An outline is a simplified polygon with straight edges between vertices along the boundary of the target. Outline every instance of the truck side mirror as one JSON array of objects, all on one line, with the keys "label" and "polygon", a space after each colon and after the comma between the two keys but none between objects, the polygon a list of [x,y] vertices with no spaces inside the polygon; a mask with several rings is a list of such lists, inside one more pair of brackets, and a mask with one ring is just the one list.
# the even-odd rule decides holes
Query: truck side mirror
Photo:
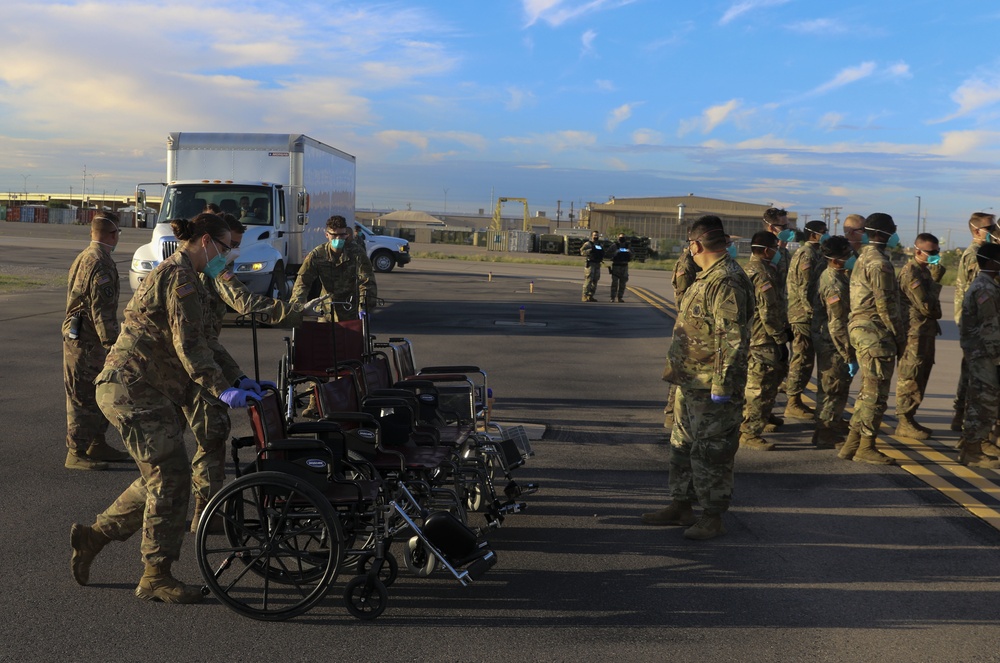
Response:
[{"label": "truck side mirror", "polygon": [[298,192],[297,199],[297,223],[300,225],[304,225],[306,221],[310,206],[310,199],[309,194],[303,190]]},{"label": "truck side mirror", "polygon": [[137,227],[145,227],[146,223],[146,190],[136,188],[136,201],[135,205],[136,223]]}]

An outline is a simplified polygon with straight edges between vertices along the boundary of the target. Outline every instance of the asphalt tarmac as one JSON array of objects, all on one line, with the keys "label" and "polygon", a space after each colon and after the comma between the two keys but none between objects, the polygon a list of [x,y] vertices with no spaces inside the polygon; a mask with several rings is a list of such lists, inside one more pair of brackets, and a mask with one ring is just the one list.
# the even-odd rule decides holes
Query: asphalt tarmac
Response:
[{"label": "asphalt tarmac", "polygon": [[[779,449],[768,453],[739,452],[733,507],[725,517],[728,535],[705,543],[684,540],[679,528],[643,527],[637,517],[666,503],[667,450],[661,416],[667,385],[659,380],[673,320],[630,292],[625,303],[580,303],[582,268],[420,259],[377,280],[386,305],[373,314],[372,333],[411,338],[420,364],[474,363],[486,368],[497,399],[496,419],[533,424],[535,456],[517,474],[542,486],[523,514],[514,515],[488,537],[500,561],[481,581],[465,588],[440,571],[425,579],[402,574],[389,591],[390,607],[372,624],[350,618],[339,595],[348,576],[338,580],[324,603],[289,622],[263,623],[238,616],[212,598],[195,607],[150,604],[131,594],[142,572],[138,539],[112,544],[94,561],[90,587],[79,587],[69,574],[69,525],[90,522],[138,475],[129,463],[96,474],[63,469],[65,428],[59,328],[65,304],[65,287],[57,282],[86,241],[86,228],[0,226],[0,273],[30,273],[56,281],[24,291],[0,295],[0,442],[7,458],[0,465],[2,579],[0,661],[252,660],[463,661],[1000,661],[998,530],[947,497],[956,490],[973,491],[984,501],[1000,495],[994,472],[981,471],[942,492],[915,476],[954,466],[954,434],[947,430],[959,355],[948,301],[930,393],[918,419],[937,431],[927,453],[887,438],[891,453],[912,460],[910,469],[847,463],[809,445],[809,423],[791,421],[774,437]],[[259,330],[260,377],[273,380],[288,330]],[[249,373],[255,357],[249,328],[228,325],[221,339]],[[126,230],[116,256],[122,275],[122,308],[129,297],[127,262],[149,232]],[[669,273],[633,271],[631,285],[670,299]],[[174,572],[189,583],[200,581],[192,536]],[[246,416],[233,412],[234,434],[247,431]],[[605,271],[598,292],[606,296],[610,282]],[[108,440],[121,447],[113,428]]]}]

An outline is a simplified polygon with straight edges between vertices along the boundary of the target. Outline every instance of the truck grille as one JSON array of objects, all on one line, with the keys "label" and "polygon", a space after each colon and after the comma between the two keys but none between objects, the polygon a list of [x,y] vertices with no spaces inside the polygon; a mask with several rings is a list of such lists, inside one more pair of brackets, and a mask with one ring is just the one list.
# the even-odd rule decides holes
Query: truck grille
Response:
[{"label": "truck grille", "polygon": [[178,244],[177,240],[163,240],[161,243],[161,247],[162,251],[161,258],[165,260],[171,256],[177,250]]}]

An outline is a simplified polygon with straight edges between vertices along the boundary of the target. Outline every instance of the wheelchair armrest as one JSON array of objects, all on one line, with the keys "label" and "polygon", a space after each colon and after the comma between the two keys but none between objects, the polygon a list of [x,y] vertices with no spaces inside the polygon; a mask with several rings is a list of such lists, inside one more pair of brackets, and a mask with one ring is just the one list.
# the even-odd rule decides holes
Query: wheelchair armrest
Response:
[{"label": "wheelchair armrest", "polygon": [[291,435],[297,435],[301,434],[306,435],[314,435],[324,433],[338,433],[342,432],[341,426],[337,422],[331,421],[305,421],[291,424],[287,426],[287,433]]},{"label": "wheelchair armrest", "polygon": [[302,438],[287,438],[285,439],[272,440],[266,443],[264,450],[269,451],[319,450],[329,452],[329,447],[321,441],[317,440]]},{"label": "wheelchair armrest", "polygon": [[332,412],[326,413],[323,418],[318,421],[323,422],[351,422],[377,425],[377,419],[372,414],[361,412]]},{"label": "wheelchair armrest", "polygon": [[418,369],[417,375],[425,373],[482,373],[482,369],[478,366],[464,365],[447,365],[445,366],[429,366]]}]

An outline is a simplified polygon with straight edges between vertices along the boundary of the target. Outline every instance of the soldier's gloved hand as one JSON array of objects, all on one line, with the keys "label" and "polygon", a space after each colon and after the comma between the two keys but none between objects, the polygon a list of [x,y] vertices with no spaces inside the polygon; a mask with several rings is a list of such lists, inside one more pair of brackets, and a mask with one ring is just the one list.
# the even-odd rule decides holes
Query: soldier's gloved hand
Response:
[{"label": "soldier's gloved hand", "polygon": [[268,381],[260,381],[259,384],[262,388],[261,392],[263,395],[263,387],[268,387],[276,391],[278,390],[276,382]]},{"label": "soldier's gloved hand", "polygon": [[219,395],[219,399],[231,408],[244,408],[250,400],[260,400],[260,396],[252,391],[235,388],[228,388]]},{"label": "soldier's gloved hand", "polygon": [[722,404],[729,403],[732,399],[732,397],[727,395],[723,395],[711,394],[711,402],[718,404]]},{"label": "soldier's gloved hand", "polygon": [[859,363],[855,361],[848,363],[848,371],[850,378],[856,376],[859,370]]},{"label": "soldier's gloved hand", "polygon": [[236,388],[243,390],[251,391],[259,395],[262,393],[261,386],[256,381],[245,376],[243,376],[238,381]]},{"label": "soldier's gloved hand", "polygon": [[780,363],[784,363],[788,361],[790,353],[787,343],[783,343],[778,345],[779,354],[778,358]]}]

